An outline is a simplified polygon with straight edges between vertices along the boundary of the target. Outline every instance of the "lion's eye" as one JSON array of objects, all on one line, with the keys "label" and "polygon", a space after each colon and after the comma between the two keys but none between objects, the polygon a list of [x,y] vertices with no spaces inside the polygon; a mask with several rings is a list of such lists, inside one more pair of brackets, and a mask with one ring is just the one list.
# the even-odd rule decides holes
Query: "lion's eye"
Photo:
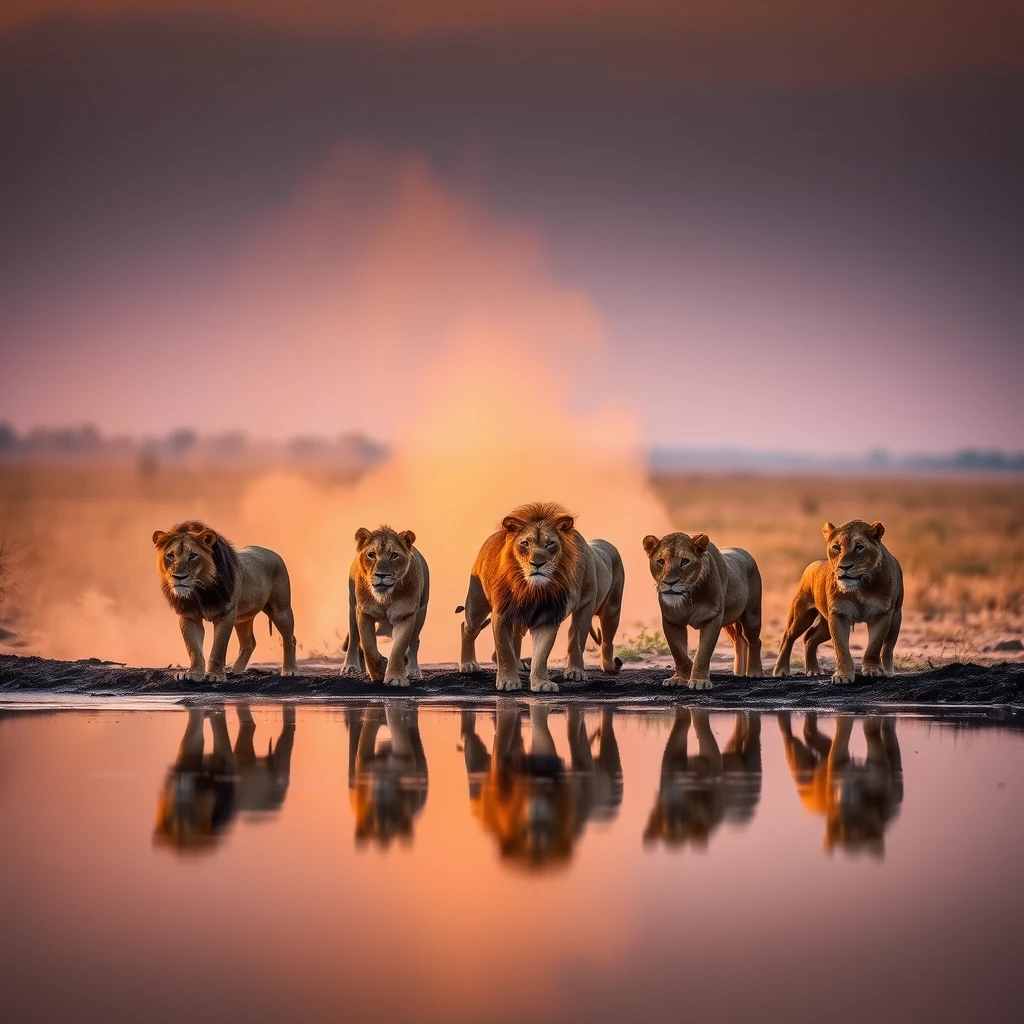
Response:
[{"label": "lion's eye", "polygon": [[189,554],[189,561],[191,562],[196,560],[198,555],[194,552],[193,552]]},{"label": "lion's eye", "polygon": [[392,552],[389,557],[391,561],[395,561],[399,558],[399,554],[396,552]]},{"label": "lion's eye", "polygon": [[831,550],[835,553],[839,553],[841,549],[839,545],[834,545]]},{"label": "lion's eye", "polygon": [[546,544],[546,548],[549,550],[553,550],[556,548],[556,544],[552,541],[548,541]]},{"label": "lion's eye", "polygon": [[682,558],[680,564],[682,565],[686,565],[690,563],[690,559],[688,558]]},{"label": "lion's eye", "polygon": [[172,564],[174,560],[174,557],[172,553],[168,552],[165,556],[165,560],[168,565]]},{"label": "lion's eye", "polygon": [[657,560],[657,565],[662,566],[666,565],[665,564],[665,560],[664,558],[660,558],[658,559]]},{"label": "lion's eye", "polygon": [[529,546],[527,542],[523,542],[520,544],[520,548],[524,553],[528,551]]},{"label": "lion's eye", "polygon": [[376,553],[372,551],[371,551],[367,553],[367,558],[372,561],[376,559]]},{"label": "lion's eye", "polygon": [[855,552],[859,552],[863,550],[865,545],[861,544],[857,544],[854,549]]}]

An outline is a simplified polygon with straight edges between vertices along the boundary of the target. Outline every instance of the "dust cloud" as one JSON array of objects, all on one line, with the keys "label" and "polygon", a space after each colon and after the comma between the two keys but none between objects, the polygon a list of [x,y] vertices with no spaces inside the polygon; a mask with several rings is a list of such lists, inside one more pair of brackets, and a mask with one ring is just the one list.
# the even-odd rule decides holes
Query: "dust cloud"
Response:
[{"label": "dust cloud", "polygon": [[[431,570],[432,594],[421,654],[426,662],[450,662],[458,657],[459,616],[472,563],[480,545],[511,507],[530,500],[557,500],[573,512],[584,537],[603,537],[618,546],[627,569],[623,626],[656,621],[658,609],[640,538],[670,529],[667,512],[649,487],[635,417],[607,371],[602,316],[585,292],[559,283],[538,232],[500,219],[446,188],[418,161],[346,147],[289,205],[255,228],[219,290],[206,283],[192,306],[156,326],[165,336],[214,337],[216,352],[205,365],[226,373],[219,385],[247,396],[248,421],[237,425],[259,435],[294,419],[309,401],[328,422],[331,408],[356,407],[367,434],[391,439],[390,457],[353,483],[332,483],[297,466],[238,480],[237,487],[184,472],[176,494],[174,467],[164,467],[157,482],[133,479],[130,469],[114,483],[87,478],[72,497],[50,498],[35,492],[19,506],[5,499],[5,531],[29,550],[19,630],[33,652],[55,657],[99,657],[141,665],[180,663],[185,653],[172,615],[159,594],[150,534],[182,518],[203,518],[239,545],[254,543],[278,549],[290,568],[300,656],[336,652],[347,629],[347,579],[356,528],[384,523],[413,531]],[[279,644],[258,627],[256,661],[278,657]],[[564,630],[555,654],[564,654]]]}]

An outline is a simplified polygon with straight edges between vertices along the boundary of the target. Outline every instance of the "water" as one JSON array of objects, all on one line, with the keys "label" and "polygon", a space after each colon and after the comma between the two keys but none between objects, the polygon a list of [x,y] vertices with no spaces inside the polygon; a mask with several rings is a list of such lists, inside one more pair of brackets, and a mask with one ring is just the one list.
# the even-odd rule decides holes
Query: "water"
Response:
[{"label": "water", "polygon": [[[1015,1016],[1024,906],[1019,874],[1024,858],[1024,734],[985,723],[820,718],[805,740],[804,717],[569,709],[523,701],[474,712],[402,703],[345,709],[259,703],[216,709],[6,710],[0,718],[0,979],[4,1020],[305,1020],[514,1021],[702,1019],[956,1020]],[[827,759],[826,744],[848,734],[850,759]],[[493,773],[487,763],[495,742],[506,753]]]}]

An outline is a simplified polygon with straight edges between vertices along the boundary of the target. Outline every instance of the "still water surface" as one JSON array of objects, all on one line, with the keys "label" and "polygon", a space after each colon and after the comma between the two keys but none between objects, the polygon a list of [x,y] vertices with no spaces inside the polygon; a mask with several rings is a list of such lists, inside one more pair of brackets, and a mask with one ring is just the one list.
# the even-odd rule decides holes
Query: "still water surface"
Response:
[{"label": "still water surface", "polygon": [[1015,1018],[1024,944],[1024,822],[1024,733],[974,722],[639,711],[508,702],[471,712],[398,702],[342,709],[264,703],[191,710],[0,710],[0,979],[4,1020],[303,1020],[514,1021],[700,1019],[954,1020]]}]

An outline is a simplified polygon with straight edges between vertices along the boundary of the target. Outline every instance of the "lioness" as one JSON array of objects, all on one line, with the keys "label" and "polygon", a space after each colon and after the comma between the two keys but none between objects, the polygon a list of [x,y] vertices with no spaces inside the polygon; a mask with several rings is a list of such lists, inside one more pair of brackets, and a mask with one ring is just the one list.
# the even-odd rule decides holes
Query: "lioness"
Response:
[{"label": "lioness", "polygon": [[849,683],[855,679],[855,668],[849,646],[850,631],[855,623],[867,622],[868,640],[862,660],[862,674],[866,676],[892,675],[893,671],[893,652],[900,631],[904,590],[902,572],[898,560],[880,543],[885,529],[882,523],[854,520],[837,527],[827,521],[821,529],[827,545],[827,559],[813,562],[805,570],[792,603],[774,672],[775,677],[789,675],[792,648],[797,637],[805,633],[806,668],[809,674],[817,674],[817,646],[831,637],[836,651],[836,664],[832,683]]},{"label": "lioness", "polygon": [[[400,705],[387,701],[384,709],[370,706],[360,716],[357,711],[349,716],[349,797],[355,820],[355,839],[360,843],[374,839],[385,849],[394,837],[412,840],[414,820],[426,804],[428,785],[427,763],[419,728],[417,707]],[[391,738],[377,746],[379,729],[386,724]]]},{"label": "lioness", "polygon": [[[252,620],[263,611],[281,634],[283,646],[282,676],[295,675],[295,640],[289,575],[282,557],[267,548],[251,546],[236,551],[226,539],[200,521],[188,521],[175,525],[169,532],[155,531],[152,538],[158,553],[158,569],[165,598],[179,616],[180,627],[190,659],[190,669],[176,674],[177,679],[225,681],[227,644],[233,627],[236,631],[240,649],[231,673],[243,673],[256,646]],[[208,667],[204,658],[205,619],[213,623],[213,640]]]},{"label": "lioness", "polygon": [[[753,557],[742,548],[730,548],[720,551],[703,532],[692,537],[682,533],[671,533],[660,539],[652,535],[644,537],[643,546],[650,559],[650,569],[657,586],[664,632],[675,662],[675,672],[663,685],[686,685],[695,689],[711,689],[710,660],[724,625],[734,644],[734,675],[762,676],[760,632],[762,588],[760,573]],[[688,653],[687,626],[693,626],[700,631],[698,646],[692,663]]]},{"label": "lioness", "polygon": [[[752,820],[761,799],[762,775],[760,716],[758,712],[739,712],[735,717],[733,733],[723,755],[712,730],[707,709],[678,709],[663,753],[658,794],[643,835],[645,844],[661,840],[668,846],[680,846],[688,842],[704,848],[714,832],[724,820],[744,826]],[[688,754],[688,735],[691,721],[698,741],[698,751],[695,755]]]},{"label": "lioness", "polygon": [[835,740],[818,731],[816,714],[805,715],[803,742],[793,735],[790,713],[779,713],[779,723],[788,764],[802,804],[808,812],[823,816],[826,820],[824,847],[830,854],[837,845],[851,852],[865,850],[878,857],[884,856],[884,832],[898,815],[903,797],[902,760],[894,718],[864,718],[863,728],[868,757],[862,762],[854,761],[848,750],[855,718],[848,715],[837,716]]},{"label": "lioness", "polygon": [[[341,675],[360,675],[359,655],[361,651],[368,673],[373,681],[395,686],[408,686],[411,680],[423,679],[418,663],[420,636],[425,620],[429,595],[429,573],[426,561],[414,546],[415,534],[409,530],[399,533],[383,524],[374,532],[362,527],[355,534],[357,553],[350,570],[349,587],[349,635],[344,645],[347,652]],[[391,656],[386,660],[379,652],[376,639],[378,635],[393,637]]]},{"label": "lioness", "polygon": [[475,649],[476,637],[492,621],[497,662],[496,687],[500,690],[520,689],[518,670],[522,638],[529,630],[533,645],[530,678],[531,691],[556,692],[559,686],[549,678],[547,664],[560,624],[570,615],[568,662],[563,678],[567,681],[585,681],[583,653],[595,614],[600,618],[601,668],[610,673],[618,670],[614,655],[614,636],[619,622],[624,574],[617,550],[604,540],[589,544],[574,527],[574,517],[556,503],[532,503],[518,507],[503,519],[501,528],[485,540],[473,567],[464,610],[460,672],[480,671]]}]

